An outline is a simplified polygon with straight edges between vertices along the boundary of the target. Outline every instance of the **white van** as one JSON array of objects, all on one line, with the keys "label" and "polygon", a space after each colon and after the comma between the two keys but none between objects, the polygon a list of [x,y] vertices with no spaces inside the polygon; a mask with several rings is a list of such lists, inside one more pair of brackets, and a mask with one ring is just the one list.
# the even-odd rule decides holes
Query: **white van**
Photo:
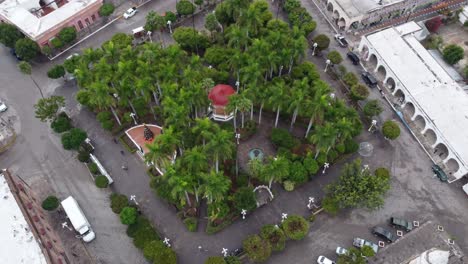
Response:
[{"label": "white van", "polygon": [[78,237],[82,238],[84,242],[90,242],[95,239],[95,234],[90,225],[84,214],[78,204],[76,200],[71,196],[70,196],[61,202],[62,207],[70,220],[75,230],[79,233]]},{"label": "white van", "polygon": [[468,183],[466,184],[462,187],[462,188],[464,192],[468,195]]}]

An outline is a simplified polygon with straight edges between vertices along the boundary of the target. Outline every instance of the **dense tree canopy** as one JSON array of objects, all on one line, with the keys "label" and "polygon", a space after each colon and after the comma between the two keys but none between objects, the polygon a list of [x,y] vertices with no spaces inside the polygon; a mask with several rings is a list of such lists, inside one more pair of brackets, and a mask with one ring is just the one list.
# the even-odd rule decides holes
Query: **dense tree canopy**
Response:
[{"label": "dense tree canopy", "polygon": [[57,114],[60,109],[61,108],[65,106],[65,98],[62,96],[53,96],[45,98],[39,99],[39,101],[34,105],[36,118],[40,119],[43,122],[47,121],[51,121],[56,118]]},{"label": "dense tree canopy", "polygon": [[461,47],[455,44],[449,44],[451,45],[447,45],[443,50],[443,57],[446,62],[452,65],[455,64],[462,59],[463,59],[464,55],[464,49]]},{"label": "dense tree canopy", "polygon": [[323,34],[322,34],[315,36],[313,39],[313,43],[317,43],[317,49],[320,50],[324,50],[328,48],[330,43],[330,41],[329,37]]},{"label": "dense tree canopy", "polygon": [[38,55],[39,51],[39,47],[36,42],[33,41],[27,38],[22,38],[18,40],[17,40],[14,47],[15,47],[15,51],[18,56],[22,59],[26,61],[29,61],[33,59]]},{"label": "dense tree canopy", "polygon": [[351,163],[346,164],[342,170],[339,179],[326,187],[326,195],[323,204],[325,210],[331,213],[335,213],[340,209],[346,208],[365,207],[369,209],[376,209],[382,206],[384,202],[383,196],[390,188],[390,184],[389,177],[384,177],[371,174],[370,170],[362,167],[360,159],[357,159]]},{"label": "dense tree canopy", "polygon": [[47,76],[52,79],[57,79],[63,77],[64,77],[65,73],[65,68],[61,65],[55,65],[47,72]]},{"label": "dense tree canopy", "polygon": [[100,7],[99,11],[99,15],[103,17],[107,17],[111,15],[114,12],[115,8],[113,4],[111,3],[105,3]]},{"label": "dense tree canopy", "polygon": [[17,41],[23,37],[22,33],[13,25],[5,23],[0,23],[0,43],[1,43],[10,48],[14,48]]},{"label": "dense tree canopy", "polygon": [[397,123],[393,121],[389,120],[385,122],[384,123],[382,127],[382,132],[385,137],[389,139],[393,140],[399,137],[400,133],[400,129]]},{"label": "dense tree canopy", "polygon": [[343,60],[342,56],[341,55],[338,51],[332,51],[327,54],[327,59],[328,59],[332,62],[330,63],[336,64],[340,64]]}]

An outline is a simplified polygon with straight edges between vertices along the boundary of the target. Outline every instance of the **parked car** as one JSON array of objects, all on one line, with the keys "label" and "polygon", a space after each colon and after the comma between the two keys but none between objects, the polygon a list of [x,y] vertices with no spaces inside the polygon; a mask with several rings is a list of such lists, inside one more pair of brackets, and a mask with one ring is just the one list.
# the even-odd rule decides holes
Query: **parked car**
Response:
[{"label": "parked car", "polygon": [[341,34],[337,34],[333,37],[335,37],[335,39],[341,47],[347,47],[348,45],[348,43],[346,39]]},{"label": "parked car", "polygon": [[408,232],[412,230],[413,228],[413,224],[410,222],[400,218],[392,217],[390,219],[390,223],[393,227],[400,228],[401,228],[407,231]]},{"label": "parked car", "polygon": [[129,9],[124,13],[124,16],[123,14],[124,19],[128,19],[132,17],[138,12],[136,7],[133,7]]},{"label": "parked car", "polygon": [[439,179],[439,180],[443,182],[447,182],[448,181],[448,177],[447,176],[443,170],[438,165],[434,164],[432,167],[432,169],[435,174]]},{"label": "parked car", "polygon": [[364,81],[369,87],[373,88],[377,86],[377,81],[373,75],[368,72],[363,72],[361,75]]},{"label": "parked car", "polygon": [[372,233],[377,236],[384,238],[386,241],[390,243],[395,241],[396,240],[396,236],[391,232],[382,227],[378,226],[377,226],[372,229]]},{"label": "parked car", "polygon": [[353,52],[349,52],[348,51],[347,56],[351,61],[354,65],[358,65],[360,60],[358,56],[359,55],[357,55]]},{"label": "parked car", "polygon": [[342,247],[337,247],[336,250],[336,254],[339,255],[345,255],[347,253],[347,249],[346,249]]},{"label": "parked car", "polygon": [[468,184],[465,184],[462,188],[464,192],[468,195]]},{"label": "parked car", "polygon": [[319,256],[318,260],[317,258],[317,263],[320,264],[335,264],[335,262],[323,256]]},{"label": "parked car", "polygon": [[0,112],[5,112],[8,108],[4,102],[0,101]]},{"label": "parked car", "polygon": [[367,246],[371,247],[374,251],[376,253],[377,253],[379,248],[378,245],[375,244],[369,241],[359,238],[354,238],[353,242],[353,246],[360,248],[364,247],[362,246]]},{"label": "parked car", "polygon": [[14,56],[18,61],[22,61],[22,58],[18,56],[14,48],[13,48],[11,49],[10,50],[10,54]]}]

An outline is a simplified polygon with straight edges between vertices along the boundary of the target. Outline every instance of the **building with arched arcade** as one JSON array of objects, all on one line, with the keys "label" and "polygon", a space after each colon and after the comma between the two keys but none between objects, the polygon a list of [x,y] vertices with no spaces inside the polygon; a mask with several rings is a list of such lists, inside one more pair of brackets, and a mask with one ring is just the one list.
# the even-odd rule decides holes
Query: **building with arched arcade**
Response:
[{"label": "building with arched arcade", "polygon": [[443,1],[439,0],[316,0],[326,7],[327,14],[340,30],[359,29],[364,29],[395,18],[409,15],[415,11],[429,7],[434,4]]},{"label": "building with arched arcade", "polygon": [[400,26],[389,28],[378,32],[363,36],[358,49],[363,60],[369,70],[374,72],[381,85],[390,95],[389,97],[401,112],[407,124],[435,162],[442,167],[449,177],[449,181],[457,180],[468,173],[468,95],[458,83],[453,80],[449,73],[422,45],[420,41],[424,36],[424,29],[413,21]]}]

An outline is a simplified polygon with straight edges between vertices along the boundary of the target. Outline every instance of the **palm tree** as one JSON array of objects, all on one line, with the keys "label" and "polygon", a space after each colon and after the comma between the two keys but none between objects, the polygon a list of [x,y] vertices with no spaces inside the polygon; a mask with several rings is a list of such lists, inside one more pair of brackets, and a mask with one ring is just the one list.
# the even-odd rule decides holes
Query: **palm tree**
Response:
[{"label": "palm tree", "polygon": [[184,169],[188,172],[192,174],[196,174],[200,172],[205,171],[208,169],[207,160],[207,156],[204,150],[204,149],[199,146],[198,146],[186,151],[183,156],[181,164]]},{"label": "palm tree", "polygon": [[220,173],[211,170],[210,173],[205,173],[201,174],[202,182],[203,182],[200,188],[201,192],[203,193],[205,198],[207,198],[209,204],[214,203],[212,202],[222,201],[225,197],[231,186],[231,180],[227,177]]},{"label": "palm tree", "polygon": [[[253,60],[254,59],[250,58],[246,66],[241,69],[242,76],[241,81],[243,83],[243,87],[248,86],[252,87],[257,85],[261,77],[264,70],[258,62]],[[239,86],[237,91],[238,93],[239,91]]]},{"label": "palm tree", "polygon": [[257,8],[253,5],[250,5],[246,11],[245,13],[240,16],[239,21],[242,27],[247,29],[247,33],[248,37],[249,35],[256,36],[259,32],[263,22],[262,19],[261,14],[261,10]]},{"label": "palm tree", "polygon": [[177,132],[175,132],[173,127],[169,127],[164,129],[163,133],[157,136],[151,144],[147,144],[148,151],[145,155],[145,159],[147,162],[151,162],[160,168],[163,173],[164,173],[169,164],[174,163],[174,157],[176,154],[177,149],[182,143],[181,139],[181,135]]},{"label": "palm tree", "polygon": [[268,98],[268,102],[272,107],[276,107],[276,111],[275,128],[277,127],[279,118],[280,111],[282,107],[286,102],[285,103],[286,88],[285,83],[283,79],[277,79],[279,80],[273,82],[273,87],[272,85],[271,90],[270,97]]},{"label": "palm tree", "polygon": [[101,82],[95,82],[90,85],[89,90],[91,96],[89,101],[91,105],[98,108],[99,109],[105,109],[108,107],[110,108],[113,115],[119,125],[122,125],[120,120],[115,109],[116,101],[114,97],[111,93],[109,86]]},{"label": "palm tree", "polygon": [[279,156],[281,157],[272,158],[268,164],[267,163],[265,175],[268,179],[270,189],[273,182],[273,181],[278,182],[282,181],[289,173],[289,162],[286,158]]},{"label": "palm tree", "polygon": [[240,111],[241,113],[241,127],[244,128],[244,118],[245,112],[249,110],[250,109],[252,105],[252,101],[246,97],[242,94],[234,94],[229,97],[229,102],[227,107],[226,107],[228,111],[230,111],[234,109],[234,115],[236,115],[236,111]]},{"label": "palm tree", "polygon": [[320,152],[326,150],[326,154],[335,143],[337,138],[337,130],[333,126],[332,124],[327,122],[324,126],[320,126],[316,127],[315,132],[311,137],[310,140],[313,144],[315,144],[316,149],[316,153],[315,158],[317,158]]},{"label": "palm tree", "polygon": [[235,147],[232,134],[225,130],[221,130],[214,134],[211,139],[206,146],[208,152],[212,157],[215,163],[215,172],[219,172],[219,160],[225,161],[224,160],[233,156]]},{"label": "palm tree", "polygon": [[320,81],[315,83],[314,87],[315,89],[314,94],[312,98],[306,102],[306,111],[310,118],[306,133],[304,138],[307,138],[311,128],[314,121],[316,122],[320,120],[323,120],[326,109],[329,107],[329,95],[330,89],[326,83]]},{"label": "palm tree", "polygon": [[293,127],[294,124],[299,113],[301,107],[303,107],[305,100],[306,92],[309,86],[308,81],[309,80],[305,77],[300,81],[298,80],[294,81],[289,104],[289,108],[288,110],[293,112],[293,114],[290,126],[290,131],[292,131]]},{"label": "palm tree", "polygon": [[228,47],[234,48],[238,50],[242,50],[246,49],[249,42],[248,30],[243,27],[234,24],[229,27],[227,31],[226,36],[228,40]]},{"label": "palm tree", "polygon": [[260,180],[264,180],[265,178],[265,173],[266,167],[260,159],[254,158],[255,159],[251,159],[248,163],[248,167],[250,172],[249,176],[251,175],[252,177]]},{"label": "palm tree", "polygon": [[290,45],[291,54],[289,63],[289,67],[288,74],[290,74],[293,66],[294,62],[304,56],[306,47],[307,47],[307,41],[302,32],[297,26],[294,26],[292,31],[291,38],[291,47]]},{"label": "palm tree", "polygon": [[233,70],[236,74],[236,81],[239,82],[240,82],[240,70],[242,66],[245,62],[245,54],[240,51],[239,49],[235,49],[233,54],[232,55],[228,60],[228,64],[232,72]]},{"label": "palm tree", "polygon": [[337,138],[342,142],[348,139],[351,139],[353,134],[353,126],[352,122],[345,117],[342,117],[336,124],[335,122],[335,127],[338,132]]},{"label": "palm tree", "polygon": [[202,119],[195,119],[195,125],[192,129],[192,133],[194,133],[196,137],[197,142],[202,142],[203,146],[205,146],[207,140],[211,138],[213,135],[219,131],[219,127],[208,118],[204,118]]},{"label": "palm tree", "polygon": [[183,206],[184,204],[183,200],[185,199],[188,205],[192,207],[189,195],[193,190],[196,183],[194,177],[190,174],[186,174],[176,170],[172,167],[170,167],[165,174],[165,176],[168,180],[168,182],[171,187],[171,194],[174,199],[178,199]]}]

